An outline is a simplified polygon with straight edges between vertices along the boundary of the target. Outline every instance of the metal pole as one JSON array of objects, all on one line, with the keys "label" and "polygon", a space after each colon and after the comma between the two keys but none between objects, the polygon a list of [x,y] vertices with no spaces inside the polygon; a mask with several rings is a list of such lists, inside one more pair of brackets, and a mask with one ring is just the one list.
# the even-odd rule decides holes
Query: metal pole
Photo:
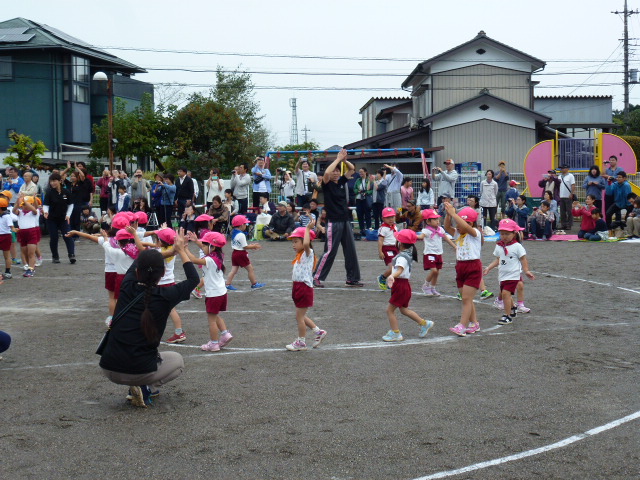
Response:
[{"label": "metal pole", "polygon": [[628,33],[628,15],[627,0],[625,0],[624,7],[624,81],[624,122],[627,133],[629,129],[629,55],[628,40],[629,42]]},{"label": "metal pole", "polygon": [[110,77],[107,84],[108,108],[108,142],[109,164],[109,168],[112,173],[114,166],[114,155],[113,140],[114,136],[113,127],[113,87],[112,78]]}]

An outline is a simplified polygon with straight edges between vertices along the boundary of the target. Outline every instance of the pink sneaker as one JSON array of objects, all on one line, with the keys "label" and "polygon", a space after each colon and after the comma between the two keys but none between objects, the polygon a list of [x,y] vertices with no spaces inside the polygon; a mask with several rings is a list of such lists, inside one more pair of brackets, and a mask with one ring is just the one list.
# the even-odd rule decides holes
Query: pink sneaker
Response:
[{"label": "pink sneaker", "polygon": [[290,351],[306,351],[307,347],[305,342],[298,340],[296,340],[290,344],[286,345],[286,349]]},{"label": "pink sneaker", "polygon": [[215,352],[220,351],[220,344],[217,342],[209,341],[208,343],[201,346],[201,349],[204,351]]},{"label": "pink sneaker", "polygon": [[432,295],[432,288],[429,283],[428,285],[426,282],[421,286],[422,290],[425,295]]},{"label": "pink sneaker", "polygon": [[431,290],[431,295],[439,297],[440,296],[442,295],[434,288],[436,287],[432,287]]},{"label": "pink sneaker", "polygon": [[528,313],[532,310],[523,304],[518,304],[517,307],[517,313]]},{"label": "pink sneaker", "polygon": [[468,334],[472,334],[480,330],[480,327],[479,322],[471,322],[466,329],[466,333]]},{"label": "pink sneaker", "polygon": [[460,323],[455,326],[456,327],[451,327],[449,330],[457,335],[462,337],[466,336],[466,327],[465,327]]},{"label": "pink sneaker", "polygon": [[228,330],[227,332],[219,337],[219,344],[220,348],[227,346],[231,341],[234,338]]}]

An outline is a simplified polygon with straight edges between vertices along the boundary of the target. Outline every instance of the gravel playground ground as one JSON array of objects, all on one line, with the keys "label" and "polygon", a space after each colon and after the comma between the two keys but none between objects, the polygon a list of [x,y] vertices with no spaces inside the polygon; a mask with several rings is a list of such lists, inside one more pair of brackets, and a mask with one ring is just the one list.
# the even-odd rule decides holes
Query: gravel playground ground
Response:
[{"label": "gravel playground ground", "polygon": [[[627,479],[640,477],[640,398],[638,244],[612,243],[527,242],[528,259],[538,279],[526,282],[527,303],[533,312],[519,315],[513,325],[497,326],[500,314],[487,299],[477,304],[482,331],[458,339],[447,329],[457,323],[461,305],[455,298],[453,253],[446,251],[438,299],[417,294],[424,279],[421,264],[414,267],[412,309],[436,322],[426,339],[417,339],[417,325],[402,316],[400,322],[406,341],[387,345],[379,338],[389,329],[385,313],[389,293],[378,290],[374,277],[383,270],[374,243],[357,243],[365,288],[344,288],[344,265],[340,254],[323,289],[318,291],[311,317],[330,334],[319,348],[305,352],[287,352],[283,347],[297,336],[290,292],[292,250],[289,243],[263,243],[263,249],[249,254],[266,289],[251,291],[245,274],[240,273],[229,300],[230,310],[224,317],[236,338],[223,353],[209,354],[198,349],[208,339],[204,300],[193,299],[178,306],[189,338],[182,346],[161,346],[185,355],[185,374],[165,387],[150,409],[136,409],[125,402],[126,387],[111,384],[101,375],[94,352],[103,332],[106,307],[101,250],[93,244],[80,242],[77,265],[52,265],[48,259],[34,278],[15,277],[0,287],[3,297],[0,327],[14,338],[0,365],[0,477],[8,479],[36,478],[59,479],[75,478],[368,479],[466,478],[481,479]],[[482,248],[485,265],[491,260],[492,242]],[[497,271],[486,277],[491,290],[496,291]]]}]

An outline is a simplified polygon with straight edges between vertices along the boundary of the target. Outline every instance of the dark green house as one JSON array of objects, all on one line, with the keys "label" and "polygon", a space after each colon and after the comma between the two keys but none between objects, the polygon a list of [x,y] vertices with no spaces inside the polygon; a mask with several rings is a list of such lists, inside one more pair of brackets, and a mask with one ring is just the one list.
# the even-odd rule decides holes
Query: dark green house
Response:
[{"label": "dark green house", "polygon": [[0,22],[0,158],[4,155],[11,142],[7,136],[13,131],[29,135],[33,140],[42,140],[50,151],[47,155],[53,160],[65,160],[62,152],[90,146],[92,139],[92,124],[100,122],[107,113],[107,97],[106,82],[92,81],[93,75],[100,70],[113,78],[113,97],[126,100],[128,108],[136,108],[145,92],[153,95],[153,85],[133,79],[134,74],[147,72],[139,67],[47,25],[21,18]]}]

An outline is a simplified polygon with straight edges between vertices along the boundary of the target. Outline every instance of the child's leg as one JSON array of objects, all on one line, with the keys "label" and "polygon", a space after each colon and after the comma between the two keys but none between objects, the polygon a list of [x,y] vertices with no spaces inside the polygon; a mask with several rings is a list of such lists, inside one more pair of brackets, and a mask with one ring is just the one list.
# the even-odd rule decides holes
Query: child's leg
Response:
[{"label": "child's leg", "polygon": [[317,328],[317,326],[310,317],[306,316],[304,318],[304,322],[307,327],[312,330],[316,328]]},{"label": "child's leg", "polygon": [[[296,308],[296,317],[298,332],[298,338],[305,338],[306,334],[306,329],[307,325],[306,321],[307,319],[306,315],[308,308]],[[315,325],[308,327],[313,329]]]},{"label": "child's leg", "polygon": [[509,291],[505,290],[502,290],[502,295],[504,306],[504,314],[508,316],[512,315],[511,314],[512,309],[513,305],[513,300],[512,295]]},{"label": "child's leg", "polygon": [[429,273],[427,275],[427,282],[429,282],[430,283],[432,287],[436,287],[439,275],[439,270],[435,267],[430,269]]},{"label": "child's leg", "polygon": [[[228,329],[224,320],[220,315],[216,315],[217,319],[216,320],[216,324],[218,331],[225,331]],[[211,338],[215,340],[213,337]]]},{"label": "child's leg", "polygon": [[239,267],[237,266],[232,266],[231,272],[229,274],[227,278],[226,285],[231,285],[232,282],[239,269]]},{"label": "child's leg", "polygon": [[400,307],[399,309],[402,314],[406,316],[420,325],[425,325],[426,321],[420,317],[417,313],[410,309],[406,307]]},{"label": "child's leg", "polygon": [[391,264],[389,264],[385,270],[382,275],[385,279],[388,278],[391,273],[392,269]]},{"label": "child's leg", "polygon": [[182,330],[182,323],[180,315],[178,313],[174,307],[170,312],[170,316],[175,329],[178,330]]},{"label": "child's leg", "polygon": [[399,328],[398,321],[395,311],[398,308],[394,305],[390,304],[388,304],[387,310],[387,314],[389,321],[391,330],[395,332],[399,332]]},{"label": "child's leg", "polygon": [[36,256],[37,258],[41,258],[42,256],[39,245],[39,244],[40,243],[36,244]]},{"label": "child's leg", "polygon": [[28,257],[27,246],[23,247],[21,245],[20,249],[21,253],[21,258],[23,265],[28,265]]},{"label": "child's leg", "polygon": [[218,314],[208,314],[208,318],[210,337],[211,341],[218,341],[219,337],[219,331],[218,322],[220,318]]},{"label": "child's leg", "polygon": [[26,251],[28,263],[31,268],[33,269],[35,268],[36,258],[36,244],[28,244]]},{"label": "child's leg", "polygon": [[252,264],[250,264],[245,268],[247,271],[249,280],[250,280],[251,285],[253,285],[257,283],[256,274],[255,276],[255,271]]},{"label": "child's leg", "polygon": [[201,289],[204,285],[204,277],[201,277],[199,282],[196,288],[199,289]]},{"label": "child's leg", "polygon": [[4,258],[5,262],[5,266],[6,270],[10,271],[12,263],[11,259],[11,257],[12,259],[10,250],[5,250],[7,251],[3,251]]},{"label": "child's leg", "polygon": [[476,322],[476,317],[475,306],[473,300],[479,290],[469,285],[464,285],[460,291],[462,298],[462,310],[460,323],[467,328],[470,322]]},{"label": "child's leg", "polygon": [[16,258],[17,251],[16,248],[16,242],[12,242],[11,244],[10,251],[12,259]]},{"label": "child's leg", "polygon": [[113,316],[114,313],[117,300],[115,299],[114,292],[110,291],[108,291],[109,299],[109,315]]},{"label": "child's leg", "polygon": [[518,304],[524,304],[525,298],[524,287],[524,283],[523,281],[519,281],[517,285],[517,294]]}]

